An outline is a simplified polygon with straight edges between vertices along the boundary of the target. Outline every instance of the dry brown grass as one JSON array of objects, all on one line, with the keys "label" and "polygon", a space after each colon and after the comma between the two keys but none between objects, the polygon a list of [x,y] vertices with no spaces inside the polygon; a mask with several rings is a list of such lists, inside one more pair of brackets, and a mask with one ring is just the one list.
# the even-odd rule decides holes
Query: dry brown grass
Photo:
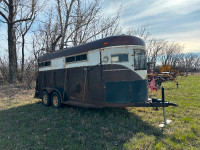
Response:
[{"label": "dry brown grass", "polygon": [[1,110],[12,107],[14,105],[19,106],[16,104],[28,104],[28,103],[37,101],[39,100],[32,98],[34,97],[34,93],[35,89],[26,89],[21,85],[1,85],[0,88],[0,110]]}]

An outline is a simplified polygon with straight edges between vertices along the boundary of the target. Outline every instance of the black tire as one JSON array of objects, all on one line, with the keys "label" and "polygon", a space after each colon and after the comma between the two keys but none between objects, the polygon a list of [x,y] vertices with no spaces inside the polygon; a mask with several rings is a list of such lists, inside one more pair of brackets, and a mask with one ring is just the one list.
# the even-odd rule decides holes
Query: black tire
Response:
[{"label": "black tire", "polygon": [[51,98],[51,102],[53,107],[58,108],[62,107],[61,106],[61,99],[58,93],[57,92],[53,92]]},{"label": "black tire", "polygon": [[43,91],[42,94],[42,104],[45,106],[49,106],[51,104],[50,97],[48,93],[49,92]]}]

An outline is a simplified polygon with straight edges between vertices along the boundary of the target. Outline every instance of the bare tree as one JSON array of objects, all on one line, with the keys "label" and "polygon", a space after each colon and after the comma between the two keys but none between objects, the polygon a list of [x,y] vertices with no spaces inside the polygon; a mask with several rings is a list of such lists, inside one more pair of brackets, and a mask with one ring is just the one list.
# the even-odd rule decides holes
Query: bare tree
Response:
[{"label": "bare tree", "polygon": [[7,63],[6,58],[2,59],[0,57],[0,85],[3,84],[8,83],[9,75],[8,69],[9,71],[8,66],[8,61]]},{"label": "bare tree", "polygon": [[151,38],[151,34],[148,30],[148,25],[144,25],[144,26],[139,27],[135,29],[136,28],[129,28],[125,33],[125,34],[139,36],[140,37],[146,42]]},{"label": "bare tree", "polygon": [[56,6],[52,6],[45,15],[45,18],[48,18],[44,21],[42,21],[42,25],[36,30],[39,31],[34,33],[34,34],[36,37],[34,38],[35,42],[37,41],[35,38],[40,38],[40,44],[38,43],[41,47],[39,48],[44,50],[48,53],[54,52],[57,49],[55,48],[60,49],[64,48],[66,36],[68,29],[70,23],[71,25],[72,21],[71,22],[72,14],[72,9],[73,5],[76,0],[69,0],[71,1],[63,0],[55,0],[56,4]]},{"label": "bare tree", "polygon": [[[16,25],[17,23],[29,20],[31,20],[33,16],[35,8],[35,0],[32,0],[31,3],[27,0],[26,1],[24,0],[0,0],[0,15],[3,19],[2,22],[7,24],[8,30],[8,42],[9,60],[9,83],[14,83],[17,77],[17,62],[16,43],[16,33],[15,35],[16,29]],[[20,10],[24,12],[23,17],[19,18],[18,14],[19,14]],[[25,5],[27,5],[29,6],[27,10],[23,10],[23,6]]]},{"label": "bare tree", "polygon": [[56,0],[56,10],[53,6],[50,11],[48,11],[47,17],[47,21],[41,26],[38,33],[43,39],[40,45],[43,45],[42,49],[49,53],[53,52],[58,49],[63,49],[64,47],[80,45],[80,44],[100,38],[104,36],[112,35],[116,33],[118,26],[116,25],[119,19],[119,14],[113,17],[106,17],[102,13],[101,5],[99,0],[90,1],[72,0]]},{"label": "bare tree", "polygon": [[157,60],[157,58],[160,54],[161,56],[162,50],[165,46],[167,43],[168,42],[163,39],[151,38],[149,39],[148,39],[146,43],[147,55],[147,62],[155,62],[156,64]]},{"label": "bare tree", "polygon": [[85,43],[89,41],[92,41],[97,39],[102,38],[109,36],[114,35],[117,33],[119,33],[119,26],[117,26],[117,25],[119,18],[119,14],[112,18],[113,17],[97,16],[99,15],[90,14],[85,16],[94,17],[94,19],[92,20],[89,18],[84,21],[82,21],[82,26],[76,29],[79,29],[74,31],[77,31],[73,34],[72,35],[73,43],[74,41],[75,45],[79,45],[83,43]]},{"label": "bare tree", "polygon": [[37,61],[38,57],[44,54],[46,51],[45,46],[46,48],[45,44],[46,46],[46,41],[44,39],[46,38],[43,38],[43,34],[41,34],[40,30],[38,33],[35,31],[32,36],[32,48],[34,56],[34,60]]},{"label": "bare tree", "polygon": [[[32,26],[37,16],[40,9],[43,8],[44,2],[43,5],[39,6],[36,7],[36,3],[35,5],[35,9],[33,14],[33,18],[32,16],[31,20],[27,20],[22,22],[19,22],[18,28],[19,32],[19,36],[21,36],[21,50],[22,54],[21,67],[21,73],[20,80],[23,81],[24,69],[24,65],[25,61],[24,57],[25,57],[24,53],[25,49],[25,37],[27,33],[28,33]],[[19,11],[20,15],[20,19],[24,18],[23,17],[23,15],[24,11],[23,13],[22,8],[20,13]],[[23,6],[23,8],[26,7],[28,6]]]},{"label": "bare tree", "polygon": [[185,65],[185,69],[189,71],[197,71],[199,69],[200,63],[200,57],[197,55],[192,53],[188,53],[184,55]]},{"label": "bare tree", "polygon": [[[70,24],[72,23],[70,19],[72,16],[71,17],[73,5],[75,1],[76,0],[70,0],[68,3],[67,0],[57,0],[57,5],[58,13],[60,21],[60,26],[61,30],[60,37],[61,35],[60,49],[63,49],[64,48],[64,44],[66,35],[69,25]],[[62,8],[60,4],[60,1],[62,1],[64,6],[65,6],[62,12],[61,8]],[[66,13],[65,17],[63,19],[62,14],[64,11],[64,15]]]},{"label": "bare tree", "polygon": [[162,51],[161,60],[163,65],[173,65],[174,58],[175,58],[174,56],[181,53],[183,49],[183,46],[177,43],[171,42],[173,43],[169,43],[165,45],[162,49]]},{"label": "bare tree", "polygon": [[194,70],[196,71],[200,71],[200,56],[196,55],[196,57],[194,63]]}]

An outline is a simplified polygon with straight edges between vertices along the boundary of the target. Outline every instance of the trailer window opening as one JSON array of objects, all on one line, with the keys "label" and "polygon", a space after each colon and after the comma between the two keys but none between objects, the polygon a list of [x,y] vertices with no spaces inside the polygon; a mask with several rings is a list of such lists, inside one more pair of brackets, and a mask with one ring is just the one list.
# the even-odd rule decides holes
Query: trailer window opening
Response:
[{"label": "trailer window opening", "polygon": [[142,51],[134,51],[134,69],[137,70],[146,70],[147,69],[146,58],[146,52],[141,50]]},{"label": "trailer window opening", "polygon": [[75,56],[67,57],[66,59],[66,63],[75,62],[87,60],[87,54],[84,54]]},{"label": "trailer window opening", "polygon": [[46,61],[48,62],[45,62],[45,66],[50,66],[51,62],[50,64],[50,61]]},{"label": "trailer window opening", "polygon": [[111,56],[111,61],[112,63],[117,62],[128,62],[128,54],[114,54],[112,55]]},{"label": "trailer window opening", "polygon": [[84,55],[80,55],[76,56],[76,61],[88,60],[87,59],[87,54],[82,54]]},{"label": "trailer window opening", "polygon": [[51,65],[51,61],[45,61],[47,62],[43,62],[39,63],[39,67],[46,67]]},{"label": "trailer window opening", "polygon": [[73,57],[68,57],[66,58],[66,62],[74,62],[75,60],[75,56],[71,56]]}]

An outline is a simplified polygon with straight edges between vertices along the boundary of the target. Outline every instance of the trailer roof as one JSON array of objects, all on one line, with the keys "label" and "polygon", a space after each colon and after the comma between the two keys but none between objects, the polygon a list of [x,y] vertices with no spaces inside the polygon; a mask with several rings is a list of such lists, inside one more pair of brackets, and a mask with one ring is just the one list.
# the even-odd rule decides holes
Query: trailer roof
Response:
[{"label": "trailer roof", "polygon": [[107,47],[113,46],[126,45],[138,45],[145,46],[145,45],[144,41],[140,38],[135,36],[124,35],[121,35],[117,36],[112,36],[108,37],[98,40],[91,42],[68,48],[63,49],[49,54],[44,55],[40,57],[39,57],[38,61],[40,62],[53,59],[56,58],[66,56],[73,55],[81,53],[83,53],[97,49]]}]

